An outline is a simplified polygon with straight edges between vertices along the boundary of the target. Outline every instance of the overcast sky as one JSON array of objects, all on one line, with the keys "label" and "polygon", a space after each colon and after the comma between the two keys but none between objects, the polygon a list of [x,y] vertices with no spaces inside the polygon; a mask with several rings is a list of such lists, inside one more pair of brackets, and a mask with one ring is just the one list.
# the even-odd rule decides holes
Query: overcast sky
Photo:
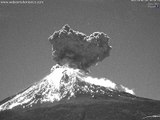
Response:
[{"label": "overcast sky", "polygon": [[68,24],[75,30],[80,31],[89,35],[93,32],[98,31],[106,33],[110,38],[110,44],[112,48],[110,56],[104,60],[98,66],[90,68],[94,77],[105,77],[118,84],[121,84],[129,88],[134,90],[137,96],[160,100],[160,26],[160,8],[151,8],[147,6],[147,3],[143,2],[132,2],[128,0],[58,0],[47,0],[42,4],[0,4],[0,100],[19,92],[29,86],[33,83],[41,79],[50,73],[50,68],[56,63],[52,60],[51,53],[51,46],[47,38],[56,30],[59,30],[64,24]]}]

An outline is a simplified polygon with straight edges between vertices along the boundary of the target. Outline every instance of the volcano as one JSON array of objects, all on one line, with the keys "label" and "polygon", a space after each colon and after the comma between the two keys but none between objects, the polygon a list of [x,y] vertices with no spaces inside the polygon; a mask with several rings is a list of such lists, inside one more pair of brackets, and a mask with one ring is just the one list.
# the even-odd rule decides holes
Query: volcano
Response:
[{"label": "volcano", "polygon": [[85,71],[75,68],[71,68],[66,65],[63,66],[55,65],[52,69],[51,73],[43,79],[29,87],[23,91],[13,96],[7,98],[0,102],[0,120],[61,120],[143,120],[141,119],[150,120],[155,120],[160,119],[160,101],[154,100],[149,99],[136,96],[126,91],[123,86],[115,84],[107,79],[103,78],[103,85],[102,83],[102,79],[94,78],[88,75]]},{"label": "volcano", "polygon": [[62,29],[53,33],[49,38],[49,40],[52,46],[52,50],[53,60],[58,63],[51,68],[51,73],[42,79],[21,92],[18,93],[5,99],[0,102],[0,120],[160,120],[160,101],[156,100],[153,100],[136,96],[133,91],[127,88],[122,85],[118,85],[114,83],[108,79],[104,78],[94,78],[90,76],[89,67],[94,65],[101,61],[106,57],[108,57],[111,49],[111,46],[108,45],[109,37],[105,33],[101,32],[95,32],[89,36],[77,31],[72,30],[67,24]]}]

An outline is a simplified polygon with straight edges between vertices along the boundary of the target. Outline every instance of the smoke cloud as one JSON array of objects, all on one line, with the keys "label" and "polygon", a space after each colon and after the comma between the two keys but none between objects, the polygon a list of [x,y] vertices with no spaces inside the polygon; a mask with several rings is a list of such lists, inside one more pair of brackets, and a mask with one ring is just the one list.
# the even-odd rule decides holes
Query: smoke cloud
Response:
[{"label": "smoke cloud", "polygon": [[59,65],[63,65],[67,63],[68,65],[77,67],[77,68],[85,70],[96,63],[101,61],[105,58],[108,57],[111,49],[111,45],[110,47],[108,43],[109,42],[109,38],[105,33],[101,32],[95,32],[88,36],[83,33],[71,29],[69,25],[64,25],[63,28],[58,31],[55,31],[49,38],[49,40],[52,46],[52,50],[53,60],[57,62]]}]

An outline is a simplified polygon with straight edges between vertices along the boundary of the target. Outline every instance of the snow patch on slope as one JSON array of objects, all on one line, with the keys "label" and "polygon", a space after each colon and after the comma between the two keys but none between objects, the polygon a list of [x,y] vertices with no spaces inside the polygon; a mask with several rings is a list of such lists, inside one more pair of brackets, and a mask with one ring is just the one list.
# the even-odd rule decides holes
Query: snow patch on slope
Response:
[{"label": "snow patch on slope", "polygon": [[[0,111],[4,110],[11,109],[17,106],[27,107],[28,106],[32,106],[33,104],[49,102],[59,101],[64,98],[67,97],[69,100],[71,97],[75,97],[75,93],[80,90],[87,93],[88,92],[93,93],[93,90],[95,91],[99,90],[104,92],[106,91],[101,90],[101,87],[105,87],[107,90],[112,91],[114,90],[117,91],[121,92],[122,91],[132,94],[134,94],[133,90],[131,90],[121,85],[117,85],[111,81],[105,78],[97,79],[99,78],[94,78],[90,76],[83,71],[79,69],[71,68],[66,65],[62,66],[56,65],[50,70],[52,70],[51,73],[40,81],[34,84],[23,92],[22,92],[14,97],[8,101],[0,105]],[[97,88],[93,87],[93,85],[100,86]],[[98,90],[94,90],[94,89],[96,89]],[[83,83],[82,85],[80,84]]]}]

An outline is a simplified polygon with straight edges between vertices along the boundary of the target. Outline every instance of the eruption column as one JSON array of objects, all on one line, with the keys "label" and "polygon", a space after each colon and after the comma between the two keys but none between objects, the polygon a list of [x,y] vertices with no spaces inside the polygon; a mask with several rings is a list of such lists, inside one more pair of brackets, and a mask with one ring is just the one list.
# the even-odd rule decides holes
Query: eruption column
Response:
[{"label": "eruption column", "polygon": [[108,43],[109,42],[109,38],[105,33],[101,32],[95,32],[88,36],[83,33],[76,31],[72,30],[69,25],[65,25],[61,30],[57,31],[54,32],[49,38],[49,40],[52,46],[52,50],[53,60],[55,61],[60,65],[68,64],[71,67],[75,67],[83,70],[87,70],[86,69],[107,57],[108,57],[111,49],[111,45],[110,47]]}]

